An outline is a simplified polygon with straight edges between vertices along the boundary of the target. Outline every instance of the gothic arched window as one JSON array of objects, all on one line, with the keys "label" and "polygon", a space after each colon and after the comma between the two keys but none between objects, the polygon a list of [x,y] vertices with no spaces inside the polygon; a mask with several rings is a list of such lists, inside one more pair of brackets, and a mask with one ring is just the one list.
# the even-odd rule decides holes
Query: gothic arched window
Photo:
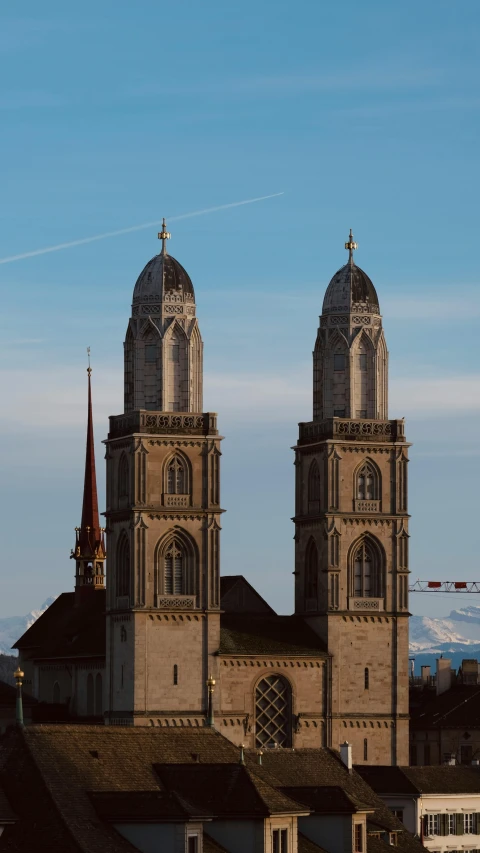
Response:
[{"label": "gothic arched window", "polygon": [[120,537],[117,548],[116,575],[116,596],[130,596],[130,547],[127,534],[123,531]]},{"label": "gothic arched window", "polygon": [[378,471],[374,465],[367,460],[356,472],[355,481],[355,496],[356,500],[380,500],[380,479]]},{"label": "gothic arched window", "polygon": [[118,473],[118,492],[119,498],[128,497],[129,471],[128,461],[125,454],[122,454],[119,464]]},{"label": "gothic arched window", "polygon": [[167,494],[179,494],[183,495],[187,493],[187,476],[186,465],[183,459],[178,456],[174,456],[169,462],[167,466],[166,479],[166,490]]},{"label": "gothic arched window", "polygon": [[313,539],[310,539],[308,543],[306,551],[305,572],[305,592],[306,598],[317,598],[318,590],[318,554],[317,547]]},{"label": "gothic arched window", "polygon": [[255,695],[255,730],[257,747],[277,745],[281,747],[290,747],[292,739],[291,689],[287,680],[277,674],[272,674],[261,680],[257,685]]},{"label": "gothic arched window", "polygon": [[321,487],[320,474],[317,462],[314,458],[310,466],[308,477],[308,504],[309,512],[318,512],[319,510]]},{"label": "gothic arched window", "polygon": [[350,594],[356,597],[371,597],[378,598],[384,596],[383,587],[383,559],[379,548],[375,547],[372,541],[365,537],[361,541],[353,552],[351,570]]},{"label": "gothic arched window", "polygon": [[174,538],[170,543],[165,552],[164,557],[164,592],[167,594],[184,594],[184,582],[186,565],[184,550],[181,545]]}]

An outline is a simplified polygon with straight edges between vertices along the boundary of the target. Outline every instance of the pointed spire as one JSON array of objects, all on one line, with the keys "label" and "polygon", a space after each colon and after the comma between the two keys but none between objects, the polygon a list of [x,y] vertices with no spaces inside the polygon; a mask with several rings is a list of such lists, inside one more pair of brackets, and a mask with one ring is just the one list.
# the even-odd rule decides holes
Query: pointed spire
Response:
[{"label": "pointed spire", "polygon": [[170,239],[171,235],[166,229],[166,221],[163,217],[162,227],[162,231],[158,233],[158,239],[162,240],[162,248],[161,253],[164,257],[167,254],[166,243],[168,239]]},{"label": "pointed spire", "polygon": [[349,250],[349,262],[352,266],[354,262],[353,259],[353,252],[358,248],[358,244],[353,240],[353,236],[352,229],[350,229],[349,238],[345,245],[345,249]]}]

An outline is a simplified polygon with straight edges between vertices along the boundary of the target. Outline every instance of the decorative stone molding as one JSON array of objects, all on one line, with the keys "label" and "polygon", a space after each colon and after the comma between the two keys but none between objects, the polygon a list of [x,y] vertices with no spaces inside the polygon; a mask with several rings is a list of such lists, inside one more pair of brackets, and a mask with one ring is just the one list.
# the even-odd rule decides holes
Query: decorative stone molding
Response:
[{"label": "decorative stone molding", "polygon": [[183,610],[188,609],[193,609],[195,605],[195,600],[193,596],[170,596],[158,595],[156,602],[156,607],[164,609],[179,609]]},{"label": "decorative stone molding", "polygon": [[380,500],[355,500],[354,503],[355,504],[354,511],[364,513],[366,512],[371,513],[380,511]]},{"label": "decorative stone molding", "polygon": [[109,438],[121,437],[130,433],[145,433],[149,434],[168,433],[180,433],[208,435],[217,434],[217,413],[154,413],[144,410],[135,410],[126,414],[110,417],[110,429]]},{"label": "decorative stone molding", "polygon": [[190,495],[184,495],[164,494],[163,499],[164,505],[168,507],[181,507],[188,508],[190,501]]},{"label": "decorative stone molding", "polygon": [[405,441],[404,420],[362,420],[342,418],[332,418],[320,421],[304,422],[299,424],[299,443],[307,442],[313,439],[338,438],[356,441],[360,440],[364,442],[370,438],[374,441]]},{"label": "decorative stone molding", "polygon": [[383,611],[384,607],[384,598],[371,598],[349,597],[348,600],[348,609],[355,611]]}]

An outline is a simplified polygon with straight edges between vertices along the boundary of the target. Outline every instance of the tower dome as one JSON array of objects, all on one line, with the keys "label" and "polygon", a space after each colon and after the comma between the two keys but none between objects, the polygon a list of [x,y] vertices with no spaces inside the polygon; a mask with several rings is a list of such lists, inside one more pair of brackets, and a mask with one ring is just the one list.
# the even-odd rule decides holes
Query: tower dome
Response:
[{"label": "tower dome", "polygon": [[350,230],[349,241],[344,245],[349,251],[349,261],[338,270],[332,278],[327,288],[324,299],[322,313],[326,314],[338,312],[348,312],[352,310],[362,310],[372,314],[380,314],[379,302],[375,288],[369,276],[359,267],[355,263],[353,257],[353,250],[358,246],[353,241],[353,236]]},{"label": "tower dome", "polygon": [[190,297],[194,302],[194,290],[192,282],[188,274],[181,264],[172,256],[163,251],[148,262],[139,276],[134,289],[133,298],[134,305],[140,302],[161,302],[167,294],[173,294]]}]

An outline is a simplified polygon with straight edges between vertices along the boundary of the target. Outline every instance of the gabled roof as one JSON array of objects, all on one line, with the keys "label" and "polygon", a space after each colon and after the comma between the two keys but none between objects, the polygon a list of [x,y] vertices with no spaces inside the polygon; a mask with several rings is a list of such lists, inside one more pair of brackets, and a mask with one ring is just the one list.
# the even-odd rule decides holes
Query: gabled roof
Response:
[{"label": "gabled roof", "polygon": [[461,766],[439,765],[420,767],[412,767],[370,766],[356,766],[356,770],[375,792],[385,795],[399,795],[417,797],[423,794],[480,794],[480,768],[469,766]]},{"label": "gabled roof", "polygon": [[223,614],[221,618],[221,633],[219,654],[226,655],[256,655],[315,657],[325,657],[327,653],[325,646],[318,636],[301,617],[291,616],[240,614]]},{"label": "gabled roof", "polygon": [[239,764],[238,760],[233,764],[156,764],[155,768],[164,789],[200,806],[201,811],[217,817],[244,818],[248,817],[252,818],[265,817],[276,814],[308,814],[309,809],[301,806],[271,785],[250,769]]},{"label": "gabled roof", "polygon": [[456,728],[468,729],[475,728],[480,728],[480,685],[456,685],[438,696],[428,697],[427,701],[416,708],[412,708],[411,715],[410,727],[419,730],[425,729]]},{"label": "gabled roof", "polygon": [[371,803],[367,804],[358,799],[356,795],[347,793],[339,786],[294,786],[293,787],[287,786],[281,789],[286,795],[308,806],[313,812],[317,813],[338,814],[336,813],[352,814],[358,811],[373,811],[373,807]]},{"label": "gabled roof", "polygon": [[115,823],[174,821],[202,820],[212,817],[199,807],[194,805],[174,792],[162,791],[110,791],[108,792],[90,792],[90,798],[98,815],[103,819]]},{"label": "gabled roof", "polygon": [[243,575],[238,575],[234,576],[220,576],[220,583],[221,608],[228,613],[264,613],[274,615],[275,611],[273,609]]},{"label": "gabled roof", "polygon": [[418,789],[403,771],[405,769],[398,766],[364,765],[356,765],[355,770],[367,783],[373,790],[379,794],[386,794],[390,793],[399,795],[416,797],[418,793]]},{"label": "gabled roof", "polygon": [[62,593],[22,636],[15,644],[13,648],[29,651],[37,659],[45,658],[104,657],[106,652],[106,621],[105,617],[106,589],[97,589],[87,599],[75,606],[75,593]]}]

